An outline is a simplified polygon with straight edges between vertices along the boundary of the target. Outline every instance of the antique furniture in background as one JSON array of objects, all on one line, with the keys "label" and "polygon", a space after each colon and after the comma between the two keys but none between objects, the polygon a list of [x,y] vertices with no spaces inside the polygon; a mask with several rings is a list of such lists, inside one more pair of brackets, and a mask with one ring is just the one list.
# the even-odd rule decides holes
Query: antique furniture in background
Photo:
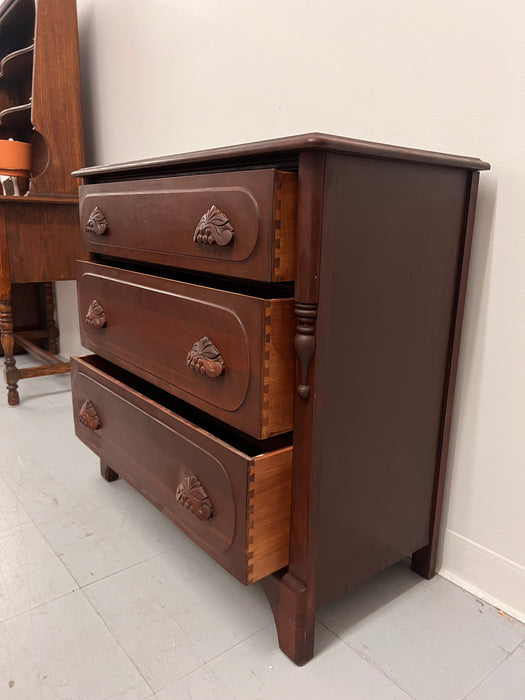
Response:
[{"label": "antique furniture in background", "polygon": [[96,354],[71,362],[76,435],[100,456],[102,474],[108,481],[123,476],[226,569],[245,584],[262,580],[274,613],[281,649],[299,665],[312,658],[315,610],[408,554],[414,570],[429,578],[434,572],[440,513],[479,171],[490,167],[480,160],[382,145],[324,135],[312,134],[138,162],[83,169],[80,196],[80,228],[91,260],[79,264],[78,283],[82,344]]},{"label": "antique furniture in background", "polygon": [[[0,138],[27,142],[32,144],[31,168],[28,191],[24,196],[0,196],[0,325],[9,405],[17,405],[19,401],[17,385],[20,379],[69,371],[69,365],[56,357],[58,332],[54,318],[53,280],[74,279],[74,259],[82,255],[78,232],[78,208],[77,183],[70,173],[83,164],[83,142],[81,117],[76,0],[48,0],[36,3],[32,0],[5,0],[0,7]],[[13,316],[11,298],[12,284],[42,282],[45,313],[44,328],[14,333],[18,321]],[[15,344],[46,364],[18,370],[13,352]],[[46,341],[47,351],[33,342],[39,338]]]}]

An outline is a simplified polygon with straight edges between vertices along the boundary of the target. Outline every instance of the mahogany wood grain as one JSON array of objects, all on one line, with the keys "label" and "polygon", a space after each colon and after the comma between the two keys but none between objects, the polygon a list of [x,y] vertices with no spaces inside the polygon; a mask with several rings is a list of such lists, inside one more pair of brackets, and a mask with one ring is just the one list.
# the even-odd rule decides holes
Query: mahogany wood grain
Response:
[{"label": "mahogany wood grain", "polygon": [[100,463],[100,469],[101,475],[106,481],[111,482],[116,481],[119,477],[118,473],[115,471],[101,460]]},{"label": "mahogany wood grain", "polygon": [[[57,372],[56,367],[51,370],[48,364],[19,372],[16,367],[12,334],[17,321],[13,316],[11,301],[11,288],[14,283],[32,283],[40,281],[71,279],[74,275],[76,257],[84,257],[78,234],[78,209],[75,201],[46,198],[42,201],[28,197],[0,198],[0,284],[2,303],[2,345],[4,350],[6,382],[8,390],[8,405],[15,406],[20,402],[17,385],[20,378],[43,376]],[[58,332],[54,317],[54,300],[52,292],[48,286],[46,296],[46,334],[50,350],[58,351]],[[64,364],[61,371],[67,371],[68,365]]]},{"label": "mahogany wood grain", "polygon": [[10,294],[11,296],[10,266],[9,251],[7,239],[7,230],[4,210],[0,208],[0,334],[4,356],[4,375],[7,391],[8,406],[15,406],[19,404],[18,384],[19,376],[14,355],[13,320]]},{"label": "mahogany wood grain", "polygon": [[[292,280],[294,270],[293,241],[295,233],[295,208],[296,174],[267,169],[247,172],[189,176],[80,187],[80,215],[81,231],[86,249],[93,253],[238,277],[270,281]],[[206,244],[193,239],[201,219],[214,206],[229,224],[232,236],[227,244],[217,245],[211,237]]]},{"label": "mahogany wood grain", "polygon": [[32,340],[27,338],[24,334],[19,334],[15,332],[14,335],[15,342],[23,348],[29,354],[36,359],[51,363],[52,364],[61,364],[61,360],[56,357],[56,354],[48,352],[42,348],[35,345],[35,344]]},{"label": "mahogany wood grain", "polygon": [[0,298],[0,328],[2,345],[4,353],[4,377],[8,394],[7,393],[8,406],[15,406],[19,404],[18,383],[20,376],[14,357],[14,347],[13,324],[12,311],[9,297],[7,298]]},{"label": "mahogany wood grain", "polygon": [[[228,411],[239,400],[233,385],[224,396],[221,414],[188,385],[178,395],[204,412],[193,417],[194,442],[214,415],[230,428],[250,432],[251,424],[234,416],[254,410],[269,423],[293,401],[293,449],[281,451],[281,458],[252,457],[243,464],[242,477],[232,471],[235,459],[226,461],[234,503],[247,511],[242,561],[249,566],[236,574],[243,581],[260,576],[274,615],[280,647],[297,665],[307,662],[314,653],[315,610],[368,577],[411,553],[413,569],[428,577],[434,570],[478,174],[490,165],[475,159],[370,143],[320,134],[305,135],[195,153],[81,170],[89,193],[142,192],[138,197],[151,202],[152,188],[165,193],[173,180],[202,177],[211,189],[234,175],[236,188],[263,182],[261,171],[277,172],[265,207],[273,239],[265,257],[273,267],[272,275],[263,277],[247,264],[242,294],[232,295],[234,271],[219,261],[191,299],[214,304],[202,318],[177,305],[151,304],[129,284],[140,278],[122,261],[112,273],[108,259],[97,257],[104,271],[81,303],[81,313],[90,319],[83,331],[90,347],[137,375],[167,389],[171,370],[165,357],[157,374],[145,374],[150,339],[177,338],[190,319],[203,332],[198,345],[203,372],[209,363],[213,382],[227,382],[228,368],[242,365],[243,332],[220,340],[204,329],[215,316],[224,330],[223,311],[235,311],[244,329],[250,328],[248,315],[258,328],[246,333],[249,359],[240,375],[258,381],[257,400]],[[130,416],[124,420],[121,408],[112,410],[123,424],[110,429],[102,460],[120,470],[119,450],[126,450],[133,432],[133,483],[153,502],[149,464],[160,470],[157,488],[164,493],[171,478],[163,472],[162,458],[151,457],[155,429],[143,423],[141,440]],[[133,336],[134,358],[130,355],[123,335],[112,345],[103,340],[115,318],[113,303],[118,282],[130,289],[126,329],[142,310],[140,330]],[[216,488],[194,474],[195,510],[207,518],[214,508]],[[274,300],[272,293],[282,265],[294,271],[294,300]],[[181,295],[182,269],[164,269],[157,293]],[[145,239],[144,252],[136,248],[132,257],[159,265],[164,261]],[[231,221],[213,210],[208,218],[218,217],[218,237],[228,246]],[[280,521],[287,519],[282,503],[290,498],[288,564]],[[166,393],[157,407],[140,404],[146,421],[175,399]],[[104,219],[95,211],[91,223],[95,235],[106,236]],[[252,492],[252,484],[265,482],[266,467],[278,474],[259,493]],[[284,217],[296,234],[280,241],[280,221]],[[103,426],[113,399],[99,395]],[[95,451],[101,447],[100,432],[82,436]],[[166,426],[191,409],[187,404],[176,407]],[[278,200],[279,179],[289,179],[288,195]],[[134,230],[132,219],[120,221],[123,239]],[[256,312],[245,304],[263,286]],[[191,270],[201,263],[188,258],[177,263]],[[101,281],[104,275],[113,282],[109,294]],[[128,392],[138,379],[123,377]],[[271,491],[286,483],[278,500]],[[143,275],[137,289],[151,285]],[[261,507],[261,520],[254,519],[255,506]],[[254,474],[250,470],[257,461],[263,469]],[[95,368],[101,360],[83,360]]]},{"label": "mahogany wood grain", "polygon": [[[264,299],[90,263],[80,263],[79,268],[78,299],[81,322],[81,341],[85,347],[248,434],[261,439],[290,430],[292,425],[292,399],[281,391],[293,385],[293,349],[291,338],[293,323],[293,299]],[[224,372],[218,377],[209,377],[188,365],[187,357],[193,345],[205,336],[210,339],[224,360]],[[103,328],[96,328],[84,319],[94,299],[100,304],[107,320]]]},{"label": "mahogany wood grain", "polygon": [[44,304],[46,319],[46,324],[48,331],[48,348],[50,353],[55,355],[59,352],[58,341],[58,328],[55,319],[55,301],[54,284],[48,280],[47,282],[43,282],[44,300]]},{"label": "mahogany wood grain", "polygon": [[450,340],[453,333],[458,281],[460,273],[470,175],[466,170],[356,158],[349,160],[331,153],[327,158],[326,182],[318,333],[324,340],[316,355],[316,404],[314,420],[314,448],[322,465],[319,489],[318,534],[318,605],[322,605],[383,568],[416,551],[430,541],[429,521],[432,508],[436,463],[439,452],[444,392],[448,382]]},{"label": "mahogany wood grain", "polygon": [[[112,376],[110,366],[95,358],[77,358],[72,360],[73,409],[77,436],[101,457],[102,475],[111,479],[114,472],[131,483],[218,562],[243,583],[250,583],[287,564],[289,529],[289,507],[291,447],[252,457],[199,428]],[[182,478],[196,475],[205,489],[213,506],[213,516],[203,521],[177,501],[176,493]],[[80,411],[87,398],[97,411],[97,426],[92,430],[80,421]]]},{"label": "mahogany wood grain", "polygon": [[17,370],[19,379],[24,379],[67,373],[70,371],[70,362],[54,362],[46,365],[40,365],[29,368],[21,368]]},{"label": "mahogany wood grain", "polygon": [[[22,284],[12,285],[11,290],[11,302],[15,333],[23,333],[25,337],[34,341],[38,341],[41,345],[47,341],[48,333],[42,299],[43,292],[42,284],[36,283]],[[22,349],[15,343],[14,350],[15,354],[22,352]],[[0,342],[0,355],[3,353]]]},{"label": "mahogany wood grain", "polygon": [[[297,323],[294,343],[298,361],[295,374],[294,407],[294,434],[309,438],[294,440],[293,470],[291,500],[290,563],[287,572],[266,581],[265,588],[273,610],[281,649],[300,666],[313,656],[316,601],[317,524],[316,519],[319,469],[315,469],[312,455],[314,398],[309,389],[315,382],[315,331],[317,311],[326,154],[319,152],[300,153],[298,177],[299,191],[298,196],[295,303]],[[307,322],[300,314],[306,314]],[[308,387],[307,392],[300,388]]]},{"label": "mahogany wood grain", "polygon": [[468,195],[468,207],[466,223],[459,258],[457,285],[457,292],[452,319],[446,384],[444,390],[444,402],[440,437],[434,476],[434,487],[430,517],[430,535],[428,544],[413,553],[412,558],[412,569],[429,580],[435,573],[440,521],[441,517],[446,469],[451,426],[454,395],[458,364],[460,342],[466,296],[467,282],[474,227],[475,211],[479,179],[479,173],[475,172],[471,174]]},{"label": "mahogany wood grain", "polygon": [[477,171],[490,169],[490,165],[480,159],[360,140],[316,132],[303,134],[243,144],[238,144],[211,149],[135,161],[85,168],[74,173],[77,177],[82,177],[86,183],[134,177],[153,176],[168,172],[181,172],[198,169],[212,171],[219,168],[240,166],[247,167],[259,167],[263,164],[285,162],[291,161],[296,163],[298,155],[312,151],[338,153],[351,157],[360,155],[374,159],[378,159],[440,165]]},{"label": "mahogany wood grain", "polygon": [[5,220],[10,269],[10,278],[12,283],[74,279],[76,271],[75,262],[77,258],[86,258],[78,232],[78,206],[76,202],[66,203],[57,200],[53,203],[36,203],[34,199],[21,198],[4,201],[0,198],[0,204]]},{"label": "mahogany wood grain", "polygon": [[11,288],[11,267],[8,242],[8,229],[6,221],[6,211],[4,207],[0,206],[0,299],[5,300],[10,302]]},{"label": "mahogany wood grain", "polygon": [[71,172],[84,164],[81,105],[76,0],[47,0],[36,4],[35,41],[32,86],[32,138],[34,150],[34,164],[30,185],[31,194],[76,195],[78,184]]}]

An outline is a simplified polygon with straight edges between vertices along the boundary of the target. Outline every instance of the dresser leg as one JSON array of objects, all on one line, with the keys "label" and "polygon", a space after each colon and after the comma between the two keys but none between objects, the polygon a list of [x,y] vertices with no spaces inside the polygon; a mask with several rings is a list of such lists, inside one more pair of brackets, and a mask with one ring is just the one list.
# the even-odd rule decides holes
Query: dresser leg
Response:
[{"label": "dresser leg", "polygon": [[433,546],[430,544],[418,550],[412,554],[411,567],[414,572],[427,579],[431,579],[435,574],[436,563],[435,560],[436,554]]},{"label": "dresser leg", "polygon": [[297,665],[302,666],[313,657],[314,649],[315,619],[315,606],[311,605],[305,585],[289,573],[283,574],[274,574],[262,580],[263,588],[270,604],[274,617],[281,650]]},{"label": "dresser leg", "polygon": [[100,471],[101,475],[106,481],[111,482],[117,480],[119,477],[118,473],[114,471],[111,467],[106,464],[100,459]]},{"label": "dresser leg", "polygon": [[0,299],[0,322],[1,340],[4,353],[4,375],[8,393],[7,397],[9,406],[17,406],[20,402],[18,391],[18,384],[19,374],[14,356],[13,320],[10,299]]}]

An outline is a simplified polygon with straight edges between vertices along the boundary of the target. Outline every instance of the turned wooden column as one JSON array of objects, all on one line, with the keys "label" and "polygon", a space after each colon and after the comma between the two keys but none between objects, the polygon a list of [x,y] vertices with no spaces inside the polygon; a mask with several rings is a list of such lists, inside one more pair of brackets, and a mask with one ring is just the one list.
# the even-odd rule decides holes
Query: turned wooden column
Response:
[{"label": "turned wooden column", "polygon": [[18,384],[19,374],[14,356],[13,324],[10,297],[4,299],[0,299],[0,320],[1,340],[4,353],[4,371],[5,381],[8,392],[8,405],[14,406],[19,404]]},{"label": "turned wooden column", "polygon": [[0,208],[0,325],[1,341],[4,353],[4,373],[8,394],[8,405],[14,406],[19,404],[18,384],[19,374],[14,356],[13,321],[11,303],[11,284],[9,258],[4,211]]}]

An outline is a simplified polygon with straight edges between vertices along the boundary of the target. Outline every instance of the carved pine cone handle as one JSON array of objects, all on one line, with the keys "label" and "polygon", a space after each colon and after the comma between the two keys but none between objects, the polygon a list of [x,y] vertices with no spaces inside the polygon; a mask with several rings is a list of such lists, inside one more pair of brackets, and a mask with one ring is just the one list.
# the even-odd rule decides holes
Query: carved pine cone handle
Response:
[{"label": "carved pine cone handle", "polygon": [[100,420],[95,408],[92,402],[87,398],[84,403],[83,403],[79,412],[79,422],[90,430],[94,431],[100,428]]},{"label": "carved pine cone handle", "polygon": [[194,232],[193,241],[203,245],[211,245],[226,246],[233,240],[234,230],[229,221],[228,217],[216,206],[212,205],[210,209],[202,216]]},{"label": "carved pine cone handle", "polygon": [[104,214],[101,209],[97,206],[91,213],[88,219],[86,226],[86,232],[92,234],[100,236],[108,233],[109,227],[107,220]]},{"label": "carved pine cone handle", "polygon": [[202,521],[206,521],[212,517],[214,512],[213,505],[205,489],[196,475],[190,475],[182,479],[179,484],[176,491],[176,499],[182,506],[188,510],[198,519]]},{"label": "carved pine cone handle", "polygon": [[224,362],[219,352],[208,337],[203,337],[193,345],[187,356],[187,365],[196,372],[200,372],[209,377],[214,378],[220,376],[224,370]]},{"label": "carved pine cone handle", "polygon": [[106,326],[107,322],[107,318],[103,309],[101,305],[97,300],[93,300],[91,304],[85,317],[85,322],[89,325],[96,329],[100,329]]}]

